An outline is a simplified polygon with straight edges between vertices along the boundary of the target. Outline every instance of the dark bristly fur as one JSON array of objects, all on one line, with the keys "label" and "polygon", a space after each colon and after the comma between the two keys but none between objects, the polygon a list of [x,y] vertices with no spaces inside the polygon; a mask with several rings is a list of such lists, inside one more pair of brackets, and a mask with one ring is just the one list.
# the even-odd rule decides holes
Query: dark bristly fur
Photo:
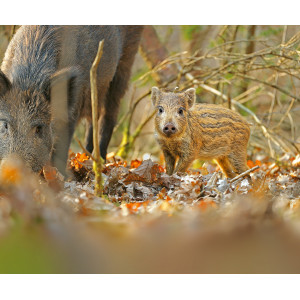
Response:
[{"label": "dark bristly fur", "polygon": [[180,93],[165,92],[161,91],[156,87],[152,87],[152,101],[157,110],[155,121],[156,137],[162,148],[165,157],[167,173],[170,175],[174,172],[184,172],[194,160],[198,158],[206,160],[216,159],[226,176],[232,178],[248,169],[247,164],[247,145],[250,134],[250,129],[248,123],[237,113],[221,106],[210,104],[194,104],[195,100],[195,89],[192,88]]},{"label": "dark bristly fur", "polygon": [[[99,41],[104,39],[104,52],[98,68],[98,85],[99,105],[101,109],[100,126],[101,132],[100,147],[101,155],[105,159],[108,146],[117,117],[120,100],[124,94],[127,87],[131,68],[138,46],[143,26],[22,26],[17,32],[8,47],[1,67],[0,80],[0,160],[4,160],[9,154],[18,154],[35,171],[39,171],[50,158],[55,156],[57,137],[53,131],[50,90],[58,82],[61,77],[66,76],[68,83],[68,111],[69,131],[66,143],[68,149],[76,125],[81,118],[85,118],[89,125],[87,130],[86,145],[88,151],[93,152],[91,117],[90,83],[89,71],[97,52]],[[68,157],[66,152],[64,160]]]}]

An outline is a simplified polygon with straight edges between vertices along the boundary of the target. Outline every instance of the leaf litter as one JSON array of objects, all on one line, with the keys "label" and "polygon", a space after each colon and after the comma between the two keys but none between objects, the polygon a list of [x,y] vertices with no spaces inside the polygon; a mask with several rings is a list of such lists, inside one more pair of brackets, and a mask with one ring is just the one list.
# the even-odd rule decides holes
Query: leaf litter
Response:
[{"label": "leaf litter", "polygon": [[166,229],[171,244],[172,236],[176,234],[181,241],[195,235],[222,232],[234,232],[248,226],[260,226],[273,220],[285,224],[296,236],[300,235],[300,179],[299,156],[286,156],[276,162],[253,160],[248,161],[249,168],[260,167],[249,175],[232,182],[208,162],[199,170],[190,170],[186,173],[167,175],[164,168],[150,159],[127,162],[112,155],[103,170],[105,196],[101,198],[94,195],[94,177],[91,160],[87,155],[70,153],[68,167],[72,179],[66,180],[54,167],[46,166],[40,176],[32,174],[18,161],[12,162],[3,168],[0,174],[0,236],[11,229],[14,223],[14,214],[19,214],[29,223],[39,218],[50,228],[60,223],[62,227],[68,224],[77,228],[78,224],[94,228],[99,227],[120,237],[130,236],[140,242],[148,236],[152,236],[157,230],[162,231],[155,235],[156,240]]}]

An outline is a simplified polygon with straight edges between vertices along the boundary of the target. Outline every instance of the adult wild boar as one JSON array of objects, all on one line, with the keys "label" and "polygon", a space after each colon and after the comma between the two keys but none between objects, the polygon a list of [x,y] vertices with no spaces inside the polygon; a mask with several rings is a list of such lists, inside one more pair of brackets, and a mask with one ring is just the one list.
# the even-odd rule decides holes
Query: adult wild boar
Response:
[{"label": "adult wild boar", "polygon": [[[0,71],[0,160],[2,161],[12,154],[17,154],[34,171],[38,172],[51,159],[62,172],[65,168],[69,147],[76,125],[80,119],[85,118],[89,124],[86,135],[86,147],[91,153],[93,149],[91,117],[90,80],[89,74],[92,63],[96,55],[100,39],[104,39],[103,55],[98,68],[98,100],[101,111],[100,124],[100,150],[102,158],[106,157],[107,149],[117,117],[120,100],[124,94],[128,84],[131,69],[138,46],[143,26],[22,26],[17,32],[8,46]],[[66,112],[65,117],[65,125],[60,126],[67,129],[67,135],[61,134],[59,127],[55,125],[55,116],[54,111],[59,112],[65,108]],[[64,81],[66,89],[56,96],[55,104],[51,103],[55,88],[60,86]]]}]

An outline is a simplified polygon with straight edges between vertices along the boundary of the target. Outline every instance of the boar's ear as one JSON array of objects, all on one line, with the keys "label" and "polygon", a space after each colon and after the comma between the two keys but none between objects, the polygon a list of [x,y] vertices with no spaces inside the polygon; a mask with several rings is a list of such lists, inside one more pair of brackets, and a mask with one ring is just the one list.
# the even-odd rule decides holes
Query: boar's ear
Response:
[{"label": "boar's ear", "polygon": [[158,98],[160,94],[160,92],[159,88],[155,87],[152,87],[151,92],[152,90],[151,97],[151,98],[153,106],[155,106],[157,102]]},{"label": "boar's ear", "polygon": [[0,71],[0,96],[5,94],[11,87],[11,84],[9,80],[1,70]]},{"label": "boar's ear", "polygon": [[[61,70],[57,72],[51,77],[50,92],[50,96],[51,106],[55,107],[55,111],[61,109],[65,108],[71,115],[75,108],[79,98],[79,90],[81,85],[80,81],[81,75],[80,69],[76,67],[69,67]],[[67,100],[65,103],[65,98]]]},{"label": "boar's ear", "polygon": [[188,89],[187,89],[184,93],[187,98],[187,103],[189,107],[192,107],[194,105],[196,97],[196,92],[195,88],[190,88]]}]

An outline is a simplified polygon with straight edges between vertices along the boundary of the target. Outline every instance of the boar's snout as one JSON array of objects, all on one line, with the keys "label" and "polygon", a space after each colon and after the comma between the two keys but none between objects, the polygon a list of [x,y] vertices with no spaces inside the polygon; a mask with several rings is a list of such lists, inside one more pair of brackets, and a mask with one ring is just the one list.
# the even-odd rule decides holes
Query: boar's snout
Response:
[{"label": "boar's snout", "polygon": [[31,169],[29,165],[28,165],[17,155],[12,154],[7,156],[0,161],[0,171],[2,172],[7,166],[9,167],[14,166],[18,166],[18,170],[19,168],[21,170],[25,168],[27,169]]},{"label": "boar's snout", "polygon": [[0,168],[1,172],[2,170],[7,168],[11,169],[13,167],[14,170],[16,168],[22,170],[25,168],[30,169],[32,168],[22,160],[20,156],[16,154],[8,154],[5,158],[1,159],[0,164]]},{"label": "boar's snout", "polygon": [[177,131],[177,130],[174,124],[172,123],[169,123],[165,124],[165,125],[163,129],[164,134],[168,136],[170,136],[176,133]]}]

